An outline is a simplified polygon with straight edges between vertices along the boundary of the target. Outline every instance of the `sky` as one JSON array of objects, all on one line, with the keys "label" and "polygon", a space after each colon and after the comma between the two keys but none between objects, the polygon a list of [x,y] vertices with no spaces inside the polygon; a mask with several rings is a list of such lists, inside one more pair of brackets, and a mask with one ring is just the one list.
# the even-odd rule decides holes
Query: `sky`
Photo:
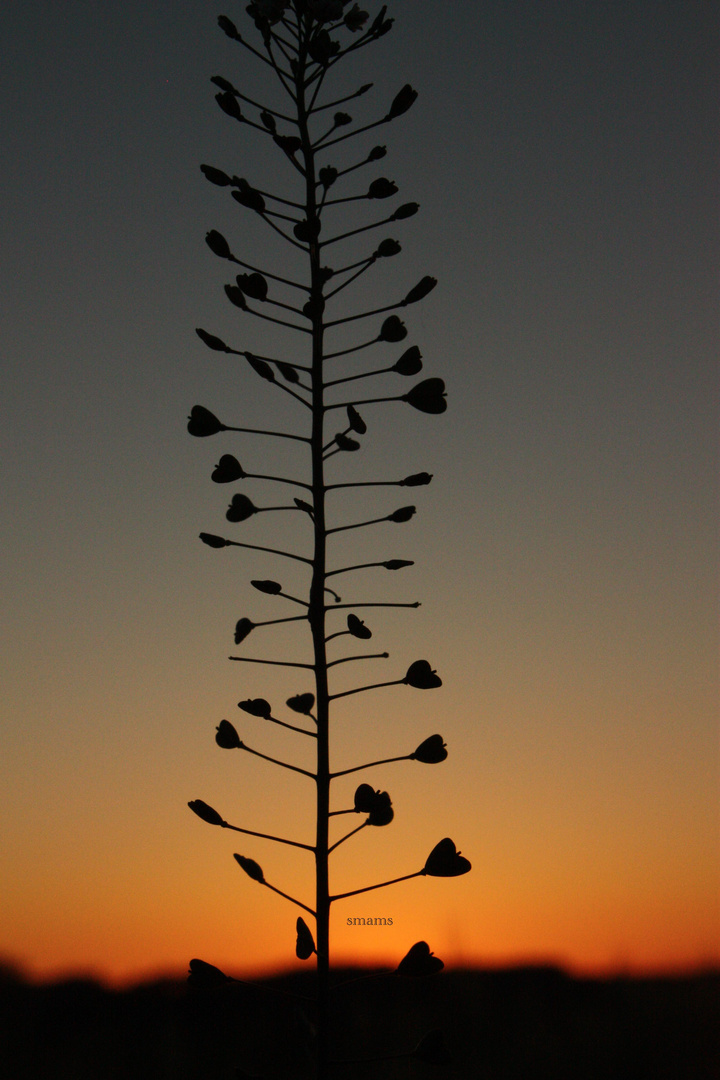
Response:
[{"label": "sky", "polygon": [[[393,124],[357,138],[358,149],[386,143],[388,157],[345,181],[348,195],[379,175],[394,180],[420,213],[348,244],[342,257],[392,235],[404,250],[348,290],[345,313],[398,300],[426,273],[439,279],[433,294],[406,312],[407,342],[366,353],[369,367],[389,366],[409,344],[421,347],[425,374],[446,380],[448,412],[430,417],[397,402],[359,407],[368,427],[361,452],[332,459],[336,482],[433,473],[430,487],[338,493],[332,510],[339,524],[382,516],[413,501],[415,518],[336,536],[336,565],[406,557],[415,565],[389,578],[374,570],[335,579],[345,602],[422,602],[420,609],[357,609],[388,658],[337,669],[337,690],[402,677],[412,660],[428,658],[444,685],[426,693],[399,685],[338,700],[333,726],[333,768],[409,753],[429,734],[442,734],[450,756],[439,766],[405,761],[336,781],[336,805],[348,806],[361,779],[391,793],[396,818],[389,828],[364,830],[333,854],[333,890],[346,891],[419,870],[436,842],[449,835],[474,867],[461,879],[420,878],[334,904],[331,940],[336,961],[393,965],[421,938],[450,966],[550,962],[591,973],[689,970],[720,961],[718,845],[717,490],[718,323],[717,4],[690,0],[463,3],[393,0],[394,31],[350,62],[337,87],[374,86],[347,109],[359,124],[380,116],[405,82],[420,91],[413,109]],[[293,966],[297,909],[240,873],[233,852],[255,859],[276,887],[311,902],[311,860],[306,852],[206,826],[185,805],[202,798],[240,827],[312,841],[312,783],[257,758],[217,748],[214,729],[224,717],[261,753],[310,765],[298,736],[238,711],[238,700],[264,696],[283,717],[286,697],[311,688],[302,671],[226,661],[229,655],[308,657],[298,626],[259,629],[239,648],[231,640],[237,618],[276,619],[298,610],[251,588],[250,579],[277,578],[289,593],[306,587],[302,571],[271,555],[201,545],[201,530],[298,551],[308,544],[307,524],[283,512],[227,526],[228,490],[209,481],[220,454],[234,453],[248,472],[299,476],[306,462],[294,443],[228,432],[198,441],[185,431],[190,407],[202,403],[230,425],[301,431],[301,409],[234,358],[208,351],[193,332],[198,325],[258,354],[295,356],[305,343],[231,308],[223,293],[228,268],[203,243],[209,228],[223,232],[238,257],[282,268],[287,256],[266,228],[199,172],[205,162],[292,197],[297,181],[271,143],[218,110],[209,78],[219,73],[262,102],[275,94],[256,61],[217,30],[218,13],[247,24],[242,5],[222,8],[198,0],[6,2],[3,6],[0,358],[3,388],[3,608],[1,801],[3,873],[0,957],[39,979],[84,972],[117,983],[183,970],[194,955],[242,976]],[[240,489],[260,505],[286,505],[287,487],[248,479]],[[367,221],[390,204],[358,204],[334,220]],[[410,382],[384,375],[380,393],[403,394]],[[392,926],[346,926],[351,917],[392,919]],[[359,159],[352,146],[328,152],[328,163]],[[374,396],[353,382],[338,401]],[[363,361],[332,360],[344,374],[361,370]]]}]

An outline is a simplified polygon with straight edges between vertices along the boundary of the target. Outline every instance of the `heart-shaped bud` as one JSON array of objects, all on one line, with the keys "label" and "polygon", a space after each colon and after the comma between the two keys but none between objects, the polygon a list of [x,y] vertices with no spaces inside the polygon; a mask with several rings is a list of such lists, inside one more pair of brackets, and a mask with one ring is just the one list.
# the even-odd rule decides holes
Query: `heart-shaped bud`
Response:
[{"label": "heart-shaped bud", "polygon": [[448,877],[464,875],[472,868],[470,862],[457,851],[454,842],[449,838],[444,838],[432,850],[425,863],[424,874],[431,876]]},{"label": "heart-shaped bud", "polygon": [[397,185],[393,182],[385,178],[378,178],[370,184],[367,195],[368,199],[385,199],[397,193],[398,189]]},{"label": "heart-shaped bud", "polygon": [[354,797],[354,807],[356,812],[363,813],[370,812],[374,806],[375,796],[375,791],[368,783],[362,783],[356,790]]},{"label": "heart-shaped bud", "polygon": [[203,988],[205,987],[210,988],[227,984],[229,982],[233,981],[218,968],[206,962],[199,959],[191,959],[189,964],[188,983],[192,986]]},{"label": "heart-shaped bud", "polygon": [[226,519],[231,522],[238,523],[246,520],[257,512],[257,508],[248,497],[242,494],[235,494],[226,513]]},{"label": "heart-shaped bud", "polygon": [[411,376],[417,374],[422,368],[422,363],[420,349],[416,346],[412,346],[403,353],[396,363],[392,366],[392,370],[404,376]]},{"label": "heart-shaped bud", "polygon": [[282,591],[282,585],[272,580],[266,579],[264,580],[252,580],[251,585],[259,591],[271,595],[279,595]]},{"label": "heart-shaped bud", "polygon": [[241,618],[236,624],[234,635],[234,640],[235,644],[239,644],[244,640],[245,640],[255,627],[255,625],[249,618]]},{"label": "heart-shaped bud", "polygon": [[447,406],[444,381],[439,378],[429,378],[415,385],[407,394],[403,395],[402,399],[418,410],[430,414],[440,414],[446,411]]},{"label": "heart-shaped bud", "polygon": [[409,84],[405,84],[394,98],[389,111],[385,118],[387,120],[393,119],[403,114],[410,109],[417,98],[418,94]]},{"label": "heart-shaped bud", "polygon": [[387,153],[387,148],[383,145],[376,146],[370,151],[366,160],[369,162],[379,160],[385,157]]},{"label": "heart-shaped bud", "polygon": [[218,186],[228,186],[231,182],[231,178],[221,170],[211,166],[203,164],[200,168],[208,181]]},{"label": "heart-shaped bud", "polygon": [[396,970],[397,974],[407,977],[424,977],[438,972],[444,968],[444,962],[432,953],[426,942],[421,941],[414,944],[400,962]]},{"label": "heart-shaped bud", "polygon": [[323,313],[325,309],[325,300],[321,297],[316,297],[308,300],[304,305],[302,309],[304,315],[310,319],[314,319],[320,317]]},{"label": "heart-shaped bud", "polygon": [[425,739],[410,756],[413,759],[421,762],[430,764],[439,763],[446,759],[448,755],[445,742],[439,734],[435,734]]},{"label": "heart-shaped bud", "polygon": [[265,201],[261,194],[253,188],[243,179],[238,179],[238,189],[232,192],[232,197],[242,205],[259,213],[263,213],[265,209]]},{"label": "heart-shaped bud", "polygon": [[398,509],[387,517],[386,520],[396,523],[403,523],[408,521],[412,518],[416,511],[415,506],[407,506]]},{"label": "heart-shaped bud", "polygon": [[367,431],[367,426],[362,418],[354,406],[348,404],[347,409],[348,423],[351,429],[356,433],[363,436]]},{"label": "heart-shaped bud", "polygon": [[420,301],[432,291],[437,284],[437,279],[430,276],[424,276],[421,280],[406,296],[402,302],[406,306]]},{"label": "heart-shaped bud", "polygon": [[262,870],[258,863],[251,859],[235,853],[234,858],[249,877],[260,883],[265,883],[264,875]]},{"label": "heart-shaped bud", "polygon": [[290,383],[299,383],[299,375],[295,368],[290,364],[279,361],[275,361],[277,367],[281,375]]},{"label": "heart-shaped bud", "polygon": [[188,422],[187,429],[190,434],[196,437],[208,437],[226,429],[225,425],[220,422],[214,414],[202,406],[197,405],[192,407]]},{"label": "heart-shaped bud", "polygon": [[422,1061],[432,1065],[444,1065],[450,1060],[450,1055],[446,1045],[443,1033],[439,1030],[432,1030],[422,1038],[411,1054],[414,1059]]},{"label": "heart-shaped bud", "polygon": [[414,565],[414,562],[410,560],[405,560],[395,559],[383,562],[384,568],[391,570],[398,570],[407,566]]},{"label": "heart-shaped bud", "polygon": [[349,614],[347,618],[347,627],[351,635],[361,639],[369,639],[372,637],[372,633],[365,625],[363,621],[353,614]]},{"label": "heart-shaped bud", "polygon": [[221,258],[228,259],[232,259],[232,254],[227,241],[223,235],[216,230],[211,230],[206,235],[205,239],[208,246],[214,254]]},{"label": "heart-shaped bud", "polygon": [[349,114],[341,112],[337,112],[334,116],[334,126],[339,127],[346,126],[352,123],[352,118]]},{"label": "heart-shaped bud", "polygon": [[238,100],[233,93],[225,91],[214,96],[222,111],[239,122],[243,120],[242,114]]},{"label": "heart-shaped bud", "polygon": [[[360,10],[356,2],[350,11],[345,14],[343,21],[347,28],[353,33],[362,28],[369,17],[368,13]],[[358,92],[358,96],[363,93],[373,85],[368,83],[367,86],[361,88]]]},{"label": "heart-shaped bud", "polygon": [[393,315],[388,317],[383,323],[377,341],[398,342],[404,339],[407,335],[407,330],[403,322],[397,316]]},{"label": "heart-shaped bud", "polygon": [[265,301],[267,297],[268,285],[266,280],[263,275],[257,272],[249,274],[241,274],[237,275],[236,280],[238,286],[247,296],[260,301]]},{"label": "heart-shaped bud", "polygon": [[199,817],[208,824],[222,826],[225,824],[224,820],[218,812],[201,800],[195,800],[188,803],[189,808]]},{"label": "heart-shaped bud", "polygon": [[347,436],[343,433],[337,433],[335,436],[335,442],[340,450],[351,452],[352,451],[356,451],[360,449],[360,444],[358,441]]},{"label": "heart-shaped bud", "polygon": [[415,215],[419,210],[419,204],[413,202],[403,204],[391,215],[390,220],[401,220],[409,218]]},{"label": "heart-shaped bud", "polygon": [[394,816],[394,812],[392,808],[390,796],[387,792],[377,791],[374,794],[373,806],[370,811],[367,823],[372,826],[382,827],[391,823]]},{"label": "heart-shaped bud", "polygon": [[287,700],[286,704],[289,708],[298,713],[305,715],[309,715],[315,703],[315,696],[310,692],[296,695]]},{"label": "heart-shaped bud", "polygon": [[274,135],[274,141],[279,148],[290,157],[294,156],[302,147],[302,140],[298,137],[294,136]]},{"label": "heart-shaped bud", "polygon": [[293,228],[293,232],[296,238],[304,243],[310,243],[316,240],[320,231],[320,221],[316,218],[313,222],[303,220],[297,223]]},{"label": "heart-shaped bud", "polygon": [[427,660],[418,660],[410,665],[403,681],[406,684],[419,689],[424,689],[437,688],[442,686],[442,682],[430,665]]},{"label": "heart-shaped bud", "polygon": [[340,51],[340,43],[332,40],[326,30],[322,30],[311,38],[308,49],[309,54],[312,60],[323,66],[327,65],[330,59]]},{"label": "heart-shaped bud", "polygon": [[259,698],[255,699],[249,699],[238,703],[238,707],[249,714],[264,719],[270,719],[271,715],[271,705],[264,699]]},{"label": "heart-shaped bud", "polygon": [[234,23],[227,17],[223,15],[220,15],[217,21],[220,28],[229,38],[236,40],[241,40],[240,35]]},{"label": "heart-shaped bud", "polygon": [[386,239],[381,242],[375,253],[376,257],[383,258],[395,256],[400,253],[402,249],[400,244],[395,239]]},{"label": "heart-shaped bud", "polygon": [[224,719],[217,728],[215,739],[218,746],[224,749],[229,749],[242,748],[243,745],[235,728],[230,722]]},{"label": "heart-shaped bud", "polygon": [[275,382],[275,375],[273,370],[269,364],[246,351],[245,356],[249,364],[258,375],[270,382]]},{"label": "heart-shaped bud", "polygon": [[221,457],[211,475],[211,479],[217,483],[226,483],[241,479],[246,476],[240,464],[234,456],[229,454],[221,455]]},{"label": "heart-shaped bud", "polygon": [[198,535],[202,542],[211,547],[217,549],[229,546],[230,542],[223,538],[213,534],[203,533]]},{"label": "heart-shaped bud", "polygon": [[428,485],[432,480],[432,474],[425,472],[413,474],[405,478],[399,482],[399,486],[409,486],[411,487]]},{"label": "heart-shaped bud", "polygon": [[216,336],[209,333],[201,328],[196,328],[196,333],[205,344],[212,350],[228,353],[232,351],[223,341]]},{"label": "heart-shaped bud", "polygon": [[297,939],[296,940],[296,955],[298,959],[306,960],[316,951],[313,936],[310,930],[302,917],[298,917],[296,924]]},{"label": "heart-shaped bud", "polygon": [[325,166],[319,170],[318,177],[320,184],[326,189],[336,182],[338,175],[338,170],[331,166]]}]

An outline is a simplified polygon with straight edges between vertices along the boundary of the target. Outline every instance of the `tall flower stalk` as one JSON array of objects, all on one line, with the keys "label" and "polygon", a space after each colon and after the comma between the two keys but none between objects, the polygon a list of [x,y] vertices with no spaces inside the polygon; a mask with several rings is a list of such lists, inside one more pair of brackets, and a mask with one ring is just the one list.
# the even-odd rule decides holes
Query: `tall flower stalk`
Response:
[{"label": "tall flower stalk", "polygon": [[[235,644],[242,647],[256,627],[292,623],[311,637],[312,664],[234,654],[231,661],[303,668],[314,681],[314,689],[287,700],[288,716],[280,719],[263,697],[241,701],[240,708],[316,743],[315,771],[270,757],[245,743],[229,720],[217,726],[216,740],[220,748],[241,750],[313,779],[317,827],[310,843],[233,826],[202,799],[188,805],[206,823],[305,850],[315,863],[315,895],[313,901],[296,898],[268,881],[257,862],[236,852],[235,860],[250,878],[298,906],[296,955],[317,960],[315,1076],[323,1080],[329,1075],[330,914],[333,903],[418,876],[458,876],[471,867],[448,837],[436,844],[420,869],[353,890],[332,892],[328,865],[334,850],[367,826],[387,826],[394,816],[390,796],[363,782],[356,790],[353,807],[337,807],[331,799],[332,780],[389,761],[412,760],[434,765],[448,756],[442,737],[434,733],[408,754],[333,771],[331,757],[331,716],[335,700],[387,686],[402,685],[424,690],[440,687],[441,681],[426,659],[415,660],[397,677],[339,690],[333,680],[333,667],[355,660],[388,658],[386,651],[336,657],[331,642],[344,634],[364,642],[373,636],[355,610],[377,606],[416,608],[418,604],[374,600],[344,605],[333,588],[339,576],[367,569],[400,570],[412,562],[396,558],[336,567],[327,555],[331,535],[386,523],[403,524],[416,513],[413,504],[368,520],[336,521],[328,502],[337,489],[392,486],[408,489],[427,485],[433,477],[423,471],[398,479],[333,482],[335,456],[356,452],[367,429],[359,408],[390,400],[432,415],[446,411],[444,381],[432,376],[388,397],[365,389],[375,377],[392,372],[402,380],[420,374],[423,362],[417,346],[407,347],[393,363],[343,374],[342,360],[403,342],[408,329],[396,313],[422,300],[437,284],[427,275],[395,299],[349,315],[341,313],[346,289],[381,261],[401,251],[398,241],[386,236],[360,258],[343,265],[342,247],[387,225],[413,217],[419,207],[413,202],[394,204],[397,185],[383,176],[374,176],[358,194],[349,185],[386,156],[385,146],[374,146],[359,159],[347,154],[365,134],[397,119],[412,107],[418,93],[404,85],[381,115],[357,123],[344,109],[371,90],[370,84],[334,100],[331,88],[335,67],[349,55],[380,40],[393,26],[384,6],[374,18],[343,0],[256,0],[246,9],[255,27],[248,39],[226,15],[217,20],[223,32],[276,76],[281,104],[262,104],[223,76],[213,76],[218,106],[232,120],[262,135],[296,183],[289,193],[268,192],[211,164],[200,166],[209,183],[226,188],[246,213],[258,216],[305,264],[304,276],[294,280],[285,266],[269,268],[237,256],[224,234],[212,229],[205,238],[213,254],[240,270],[224,289],[230,302],[245,315],[293,330],[300,344],[290,357],[261,356],[229,344],[203,327],[196,332],[208,349],[244,360],[242,378],[260,377],[294,400],[299,420],[296,431],[228,424],[201,405],[192,407],[187,430],[199,439],[230,431],[302,443],[307,474],[299,479],[245,471],[233,454],[222,454],[211,479],[222,485],[259,477],[291,493],[271,506],[256,506],[245,493],[234,493],[225,517],[234,525],[269,511],[294,511],[309,521],[314,542],[307,554],[204,532],[200,538],[211,548],[240,547],[308,565],[311,576],[307,596],[292,596],[275,580],[252,580],[255,589],[292,605],[293,614],[259,622],[241,617],[235,628]],[[424,942],[415,943],[397,968],[401,975],[431,974],[443,966]],[[348,813],[364,816],[362,823],[333,840],[330,819]],[[219,971],[200,961],[191,962],[194,983],[225,978]],[[367,201],[370,219],[349,229],[343,214]],[[431,1041],[404,1053],[432,1060],[439,1048]],[[352,345],[338,349],[334,332],[339,327],[356,334]],[[350,608],[344,629],[337,630],[337,610]],[[395,207],[378,215],[376,203]]]}]

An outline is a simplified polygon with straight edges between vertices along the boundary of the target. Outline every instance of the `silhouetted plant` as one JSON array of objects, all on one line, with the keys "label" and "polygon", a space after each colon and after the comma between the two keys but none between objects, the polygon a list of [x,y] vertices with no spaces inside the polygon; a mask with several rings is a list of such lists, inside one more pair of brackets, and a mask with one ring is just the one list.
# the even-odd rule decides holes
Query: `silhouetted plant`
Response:
[{"label": "silhouetted plant", "polygon": [[[365,520],[336,523],[329,504],[332,491],[360,487],[420,487],[431,483],[432,475],[423,471],[398,479],[327,483],[334,455],[359,451],[368,428],[358,408],[382,402],[401,402],[430,415],[446,411],[445,384],[439,377],[424,378],[402,393],[374,396],[363,393],[342,400],[349,384],[389,373],[412,378],[423,370],[420,349],[411,345],[392,363],[339,375],[341,358],[404,341],[409,331],[395,312],[423,300],[438,283],[427,274],[410,289],[398,289],[398,299],[352,314],[340,315],[332,301],[379,261],[399,254],[401,244],[387,236],[355,262],[329,264],[328,258],[343,242],[416,215],[418,203],[403,203],[354,227],[343,213],[348,204],[392,200],[399,190],[394,182],[380,175],[353,194],[344,179],[386,157],[386,147],[376,145],[357,158],[344,158],[357,137],[400,118],[414,103],[418,92],[405,84],[378,117],[359,123],[340,108],[368,93],[371,83],[335,100],[324,98],[338,62],[382,38],[392,27],[384,5],[374,18],[347,0],[256,0],[246,8],[257,32],[248,39],[226,15],[217,20],[225,34],[275,74],[283,103],[277,107],[257,102],[222,76],[213,77],[218,105],[235,122],[253,129],[286,166],[300,189],[283,195],[259,189],[246,180],[205,163],[200,167],[208,182],[227,189],[244,212],[257,215],[304,263],[303,277],[295,281],[286,263],[271,268],[239,259],[228,240],[214,228],[206,234],[207,245],[217,257],[241,268],[224,292],[240,311],[303,335],[303,349],[291,357],[261,356],[232,346],[203,327],[196,331],[208,349],[242,359],[250,371],[292,398],[306,424],[289,433],[226,423],[200,404],[192,407],[187,430],[199,439],[233,431],[302,443],[306,456],[306,476],[298,479],[245,471],[233,454],[222,454],[211,476],[220,485],[255,477],[304,494],[271,506],[257,506],[245,493],[233,493],[225,517],[233,525],[269,511],[298,511],[312,537],[312,553],[307,555],[202,532],[199,538],[211,548],[239,547],[268,553],[308,566],[311,577],[306,596],[294,597],[275,580],[252,580],[255,590],[303,608],[302,613],[259,622],[245,615],[235,623],[234,642],[241,646],[258,627],[295,622],[310,633],[312,664],[231,655],[233,661],[303,668],[314,678],[313,690],[290,697],[285,706],[306,724],[279,718],[264,697],[240,701],[241,710],[315,740],[316,760],[314,772],[271,757],[245,743],[229,720],[221,720],[214,738],[221,749],[243,751],[310,777],[316,784],[316,834],[311,844],[237,827],[201,799],[189,802],[191,810],[208,824],[304,849],[315,859],[315,906],[290,896],[268,881],[257,861],[235,853],[236,862],[254,882],[288,899],[314,920],[314,931],[302,915],[296,922],[296,956],[303,960],[316,956],[317,978],[315,1058],[317,1078],[328,1076],[329,946],[330,909],[339,900],[419,876],[451,877],[466,873],[471,867],[448,837],[436,844],[420,868],[392,879],[343,892],[330,892],[329,857],[336,848],[365,827],[386,827],[394,816],[390,795],[362,782],[349,809],[331,806],[331,782],[338,777],[393,761],[442,762],[448,755],[441,735],[430,735],[408,754],[332,771],[330,755],[331,707],[342,697],[396,684],[427,691],[443,684],[427,659],[415,659],[399,677],[338,691],[331,682],[331,667],[354,660],[388,658],[385,652],[328,659],[328,644],[341,635],[368,641],[373,633],[353,610],[347,614],[343,629],[337,629],[338,609],[376,606],[417,608],[418,603],[367,601],[346,605],[328,584],[330,578],[363,569],[400,570],[413,562],[399,558],[339,567],[328,564],[328,537],[382,523],[405,524],[417,513],[414,504]],[[416,942],[398,965],[397,975],[417,977],[437,972],[444,966],[424,942]],[[437,1063],[446,1059],[441,1034],[432,1031],[415,1047],[395,1056]],[[193,959],[190,978],[194,984],[217,986],[231,980],[215,967]],[[327,347],[333,330],[356,322],[371,326],[346,348]],[[330,837],[331,818],[348,813],[366,815],[363,823],[333,841]]]}]

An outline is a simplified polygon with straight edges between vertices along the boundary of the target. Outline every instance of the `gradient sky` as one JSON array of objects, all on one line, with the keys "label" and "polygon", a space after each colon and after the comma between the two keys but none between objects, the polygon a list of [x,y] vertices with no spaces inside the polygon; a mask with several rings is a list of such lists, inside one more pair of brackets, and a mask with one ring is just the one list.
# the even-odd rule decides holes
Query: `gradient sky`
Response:
[{"label": "gradient sky", "polygon": [[[392,478],[427,469],[435,480],[412,494],[391,489],[337,502],[338,522],[380,515],[413,500],[419,511],[411,523],[351,534],[336,545],[338,558],[414,558],[402,575],[345,578],[343,599],[422,600],[419,611],[360,612],[391,659],[338,669],[337,688],[401,677],[412,660],[426,656],[445,684],[433,693],[393,687],[337,703],[335,767],[411,751],[427,734],[442,733],[451,756],[439,767],[400,762],[362,777],[390,791],[397,814],[391,828],[367,831],[337,850],[333,889],[343,891],[419,869],[433,845],[448,834],[473,862],[473,873],[456,880],[419,879],[335,905],[335,958],[394,963],[419,938],[450,964],[555,960],[577,971],[664,970],[720,961],[718,893],[717,467],[717,5],[703,0],[556,0],[485,3],[394,0],[395,30],[361,55],[347,85],[376,84],[352,112],[358,119],[379,116],[405,81],[421,91],[411,113],[361,144],[388,143],[389,156],[362,177],[389,176],[422,210],[387,230],[405,249],[352,303],[402,296],[426,272],[439,278],[438,289],[404,317],[429,374],[446,379],[450,408],[439,418],[389,404],[361,409],[369,427],[361,453],[336,465],[338,479]],[[235,452],[248,471],[298,470],[297,451],[229,433],[201,442],[186,435],[185,416],[201,402],[227,422],[298,430],[299,414],[290,401],[196,339],[198,325],[262,354],[283,341],[229,307],[222,290],[228,271],[204,246],[205,231],[219,228],[239,255],[257,257],[267,235],[197,168],[204,161],[278,189],[288,176],[279,154],[217,110],[209,77],[221,73],[252,96],[262,92],[255,62],[216,29],[217,13],[245,22],[244,4],[217,8],[200,0],[6,1],[0,18],[3,154],[1,334],[5,602],[3,606],[2,901],[0,953],[38,977],[79,970],[119,981],[181,968],[195,955],[240,974],[294,962],[295,909],[242,875],[231,856],[235,850],[258,860],[270,881],[311,901],[311,861],[304,853],[211,828],[189,813],[186,801],[202,797],[236,825],[312,840],[312,785],[253,758],[217,749],[213,729],[225,716],[262,752],[293,759],[294,736],[238,712],[237,700],[263,695],[279,708],[287,695],[309,688],[301,673],[227,662],[235,620],[294,614],[248,585],[261,576],[301,589],[303,577],[271,557],[203,547],[199,531],[227,533],[227,492],[208,480],[220,453]],[[302,531],[292,515],[274,514],[235,528],[236,538],[300,549]],[[264,630],[247,642],[247,655],[301,654],[299,638]],[[393,918],[393,928],[345,928],[346,916]],[[280,490],[248,480],[242,491],[270,506]],[[349,806],[358,775],[338,785],[337,804]],[[393,362],[403,347],[383,347],[376,366]]]}]

